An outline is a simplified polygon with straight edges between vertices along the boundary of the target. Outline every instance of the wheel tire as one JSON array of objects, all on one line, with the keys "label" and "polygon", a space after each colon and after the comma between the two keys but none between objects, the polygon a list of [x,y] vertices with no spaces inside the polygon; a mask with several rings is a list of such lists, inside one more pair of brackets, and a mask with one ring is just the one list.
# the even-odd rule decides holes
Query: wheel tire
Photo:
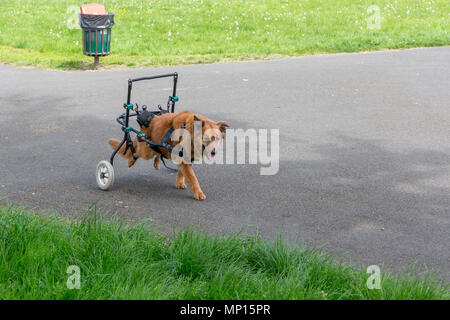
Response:
[{"label": "wheel tire", "polygon": [[108,190],[113,185],[114,181],[114,169],[110,162],[105,160],[103,160],[98,163],[96,171],[96,179],[98,187],[103,190]]}]

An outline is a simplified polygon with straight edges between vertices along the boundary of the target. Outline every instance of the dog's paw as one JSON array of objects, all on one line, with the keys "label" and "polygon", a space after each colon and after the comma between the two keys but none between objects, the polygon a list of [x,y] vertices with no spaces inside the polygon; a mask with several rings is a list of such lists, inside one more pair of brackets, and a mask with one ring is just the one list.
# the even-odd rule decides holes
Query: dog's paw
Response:
[{"label": "dog's paw", "polygon": [[202,192],[200,192],[202,191],[198,192],[194,194],[194,198],[197,200],[202,200],[206,199],[206,195]]},{"label": "dog's paw", "polygon": [[130,158],[132,159],[129,159],[128,164],[129,169],[131,167],[135,164],[136,160],[134,158]]},{"label": "dog's paw", "polygon": [[157,156],[154,161],[154,167],[156,170],[160,170],[160,158]]},{"label": "dog's paw", "polygon": [[179,189],[184,189],[186,188],[186,184],[183,182],[178,182],[180,183],[176,183],[176,188]]}]

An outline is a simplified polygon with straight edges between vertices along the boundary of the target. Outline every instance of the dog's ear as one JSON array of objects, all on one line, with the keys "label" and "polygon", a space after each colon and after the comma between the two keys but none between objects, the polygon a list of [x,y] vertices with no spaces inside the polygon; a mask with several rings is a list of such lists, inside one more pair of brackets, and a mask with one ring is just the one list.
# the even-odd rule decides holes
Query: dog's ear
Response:
[{"label": "dog's ear", "polygon": [[224,133],[225,133],[227,127],[228,129],[230,126],[229,124],[223,121],[219,121],[215,123],[217,124],[215,125],[219,126],[221,132]]}]

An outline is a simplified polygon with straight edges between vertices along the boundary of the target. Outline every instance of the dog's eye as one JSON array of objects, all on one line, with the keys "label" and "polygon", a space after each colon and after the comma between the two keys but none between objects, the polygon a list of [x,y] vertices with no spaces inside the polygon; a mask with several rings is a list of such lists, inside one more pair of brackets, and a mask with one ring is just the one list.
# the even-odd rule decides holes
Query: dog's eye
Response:
[{"label": "dog's eye", "polygon": [[203,140],[208,142],[212,140],[211,139],[209,136],[204,136]]}]

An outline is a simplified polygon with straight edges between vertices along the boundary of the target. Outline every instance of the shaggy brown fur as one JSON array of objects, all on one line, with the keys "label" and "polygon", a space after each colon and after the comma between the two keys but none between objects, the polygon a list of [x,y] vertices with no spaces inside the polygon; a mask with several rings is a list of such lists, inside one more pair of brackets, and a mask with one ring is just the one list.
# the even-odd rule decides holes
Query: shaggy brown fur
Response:
[{"label": "shaggy brown fur", "polygon": [[[224,121],[215,122],[204,116],[187,111],[177,113],[167,113],[160,116],[155,116],[148,128],[141,127],[141,131],[147,135],[148,139],[156,143],[160,143],[161,139],[170,128],[172,126],[176,129],[182,128],[184,123],[186,128],[191,134],[191,145],[194,146],[194,138],[193,129],[194,121],[202,121],[202,128],[203,144],[209,151],[216,150],[222,140],[225,136],[225,129],[230,126]],[[185,180],[186,180],[196,200],[202,200],[206,198],[200,186],[192,167],[192,163],[187,163],[183,161],[178,165],[179,169],[176,178],[176,188],[181,189],[186,188]],[[160,170],[160,155],[144,143],[139,143],[135,137],[133,144],[135,151],[134,157],[149,160],[155,157],[154,164],[155,169]],[[128,167],[133,166],[136,161],[133,157],[131,150],[128,149],[124,156],[125,145],[123,145],[118,153],[124,158],[128,159]],[[108,143],[114,151],[121,142],[116,139],[110,139]],[[171,154],[164,150],[162,150],[165,157],[171,160]],[[179,141],[168,140],[172,146],[176,146],[182,139]],[[194,147],[191,148],[192,158],[194,157]]]}]

